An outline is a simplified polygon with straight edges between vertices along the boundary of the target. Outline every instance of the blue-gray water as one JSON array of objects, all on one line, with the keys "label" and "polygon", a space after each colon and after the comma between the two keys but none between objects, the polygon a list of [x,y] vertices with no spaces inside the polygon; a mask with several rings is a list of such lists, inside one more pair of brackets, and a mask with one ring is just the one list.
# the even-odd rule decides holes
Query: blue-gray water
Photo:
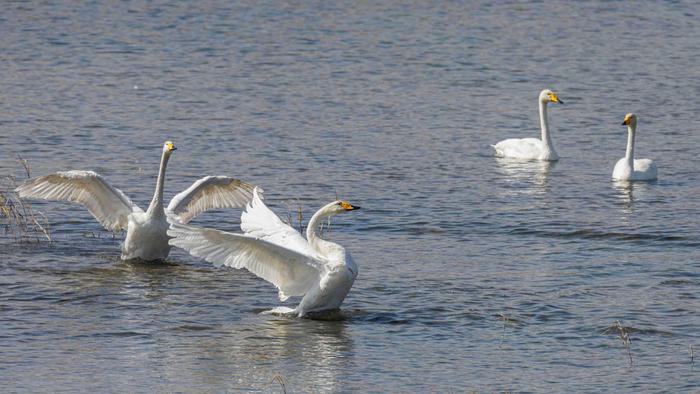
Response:
[{"label": "blue-gray water", "polygon": [[[119,261],[119,236],[112,238],[82,207],[56,203],[34,203],[49,218],[55,243],[15,244],[7,235],[0,243],[0,384],[8,391],[216,392],[245,390],[282,391],[281,376],[288,392],[601,391],[695,391],[700,383],[700,158],[700,66],[700,6],[695,2],[565,2],[507,3],[291,2],[67,2],[4,2],[0,20],[0,170],[24,179],[15,155],[28,159],[34,176],[67,169],[94,169],[145,208],[152,195],[162,142],[171,138],[179,148],[170,162],[165,192],[168,198],[207,173],[236,176],[265,187],[268,204],[282,216],[302,205],[305,218],[337,195],[366,209],[334,219],[330,237],[351,251],[361,271],[344,305],[347,320],[332,322],[286,319],[258,313],[280,304],[274,287],[244,271],[216,268],[177,249],[170,256],[171,265],[136,265]],[[549,110],[559,164],[516,163],[495,159],[489,145],[507,137],[538,136],[537,95],[542,88],[553,88],[566,103]],[[627,130],[620,124],[626,112],[639,113],[638,156],[657,160],[659,182],[622,186],[609,181],[615,161],[624,155]],[[207,212],[194,223],[235,231],[240,211]],[[613,326],[618,319],[630,331],[632,363]]]}]

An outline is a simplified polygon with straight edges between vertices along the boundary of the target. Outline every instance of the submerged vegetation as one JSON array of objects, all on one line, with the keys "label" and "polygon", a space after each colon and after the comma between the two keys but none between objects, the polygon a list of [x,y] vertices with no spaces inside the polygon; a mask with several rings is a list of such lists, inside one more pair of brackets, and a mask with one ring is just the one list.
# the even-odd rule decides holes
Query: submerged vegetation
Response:
[{"label": "submerged vegetation", "polygon": [[[5,175],[0,178],[0,226],[2,226],[5,236],[12,239],[16,242],[38,242],[45,240],[52,242],[49,223],[47,218],[42,212],[33,210],[30,203],[26,201],[22,201],[14,190],[17,185],[17,178],[13,175]],[[30,178],[31,174],[30,166],[26,160],[18,156],[18,162],[23,168],[27,178]]]},{"label": "submerged vegetation", "polygon": [[624,348],[626,348],[630,366],[632,366],[633,363],[631,351],[631,339],[630,335],[631,331],[628,327],[623,326],[623,325],[618,319],[612,326],[604,330],[603,334],[617,333],[618,336],[622,343]]}]

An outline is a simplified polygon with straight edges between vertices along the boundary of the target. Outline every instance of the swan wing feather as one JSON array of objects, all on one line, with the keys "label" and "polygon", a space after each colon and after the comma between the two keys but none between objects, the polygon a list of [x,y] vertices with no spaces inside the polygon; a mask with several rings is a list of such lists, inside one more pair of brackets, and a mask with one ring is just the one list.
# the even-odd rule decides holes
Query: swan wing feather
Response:
[{"label": "swan wing feather", "polygon": [[658,172],[656,163],[650,159],[634,159],[634,173],[635,177],[644,180],[652,180],[657,178],[657,172]]},{"label": "swan wing feather", "polygon": [[246,234],[286,248],[308,256],[315,256],[316,254],[307,241],[300,233],[290,226],[282,221],[279,217],[264,204],[258,193],[258,189],[256,188],[252,199],[241,216],[241,229]]},{"label": "swan wing feather", "polygon": [[114,232],[128,228],[128,216],[133,212],[142,212],[123,192],[107,183],[102,176],[92,171],[74,171],[60,172],[28,180],[18,187],[15,190],[21,198],[27,198],[74,202],[84,205],[93,216],[107,229]]},{"label": "swan wing feather", "polygon": [[173,197],[168,206],[167,210],[178,217],[181,223],[186,223],[206,210],[220,208],[243,208],[252,200],[254,186],[241,180],[225,176],[206,176],[196,181],[187,189]]},{"label": "swan wing feather", "polygon": [[261,239],[244,234],[237,234],[211,229],[201,228],[172,222],[167,234],[173,238],[169,241],[171,245],[184,249],[194,256],[202,258],[218,266],[222,265],[239,269],[244,268],[259,277],[275,285],[279,290],[280,299],[284,300],[290,296],[301,296],[317,283],[324,268],[320,262],[311,257]]},{"label": "swan wing feather", "polygon": [[634,165],[635,171],[638,171],[646,173],[647,172],[651,172],[656,173],[657,171],[657,167],[654,161],[650,159],[635,159],[634,161]]},{"label": "swan wing feather", "polygon": [[524,138],[520,139],[516,138],[511,138],[499,142],[493,146],[496,151],[497,156],[504,157],[527,159],[537,158],[543,151],[542,140],[535,138]]}]

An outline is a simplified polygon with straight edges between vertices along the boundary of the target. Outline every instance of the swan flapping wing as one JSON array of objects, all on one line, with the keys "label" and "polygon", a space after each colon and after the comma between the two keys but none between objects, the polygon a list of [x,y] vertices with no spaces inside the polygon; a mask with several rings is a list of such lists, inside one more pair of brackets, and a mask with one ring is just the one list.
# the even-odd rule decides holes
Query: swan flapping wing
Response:
[{"label": "swan flapping wing", "polygon": [[237,179],[225,176],[208,176],[200,179],[193,183],[189,188],[175,196],[170,202],[167,209],[169,212],[176,215],[181,223],[186,223],[204,211],[217,208],[243,208],[252,200],[254,186]]},{"label": "swan flapping wing", "polygon": [[315,252],[297,230],[282,221],[279,217],[264,204],[259,195],[258,188],[255,188],[252,201],[250,202],[241,216],[241,229],[247,235],[249,235],[308,256],[316,256]]},{"label": "swan flapping wing", "polygon": [[40,177],[26,181],[15,190],[21,198],[29,198],[75,202],[85,205],[91,214],[108,230],[117,231],[128,228],[128,214],[141,211],[122,191],[109,185],[100,175],[92,171],[79,171],[73,170]]},{"label": "swan flapping wing", "polygon": [[275,285],[279,290],[280,299],[284,300],[290,296],[302,296],[317,283],[324,268],[319,262],[308,256],[272,243],[243,234],[237,234],[185,225],[177,223],[172,223],[167,234],[172,237],[170,244],[184,249],[194,256],[202,258],[218,266],[223,265],[237,269],[245,268],[254,274]]}]

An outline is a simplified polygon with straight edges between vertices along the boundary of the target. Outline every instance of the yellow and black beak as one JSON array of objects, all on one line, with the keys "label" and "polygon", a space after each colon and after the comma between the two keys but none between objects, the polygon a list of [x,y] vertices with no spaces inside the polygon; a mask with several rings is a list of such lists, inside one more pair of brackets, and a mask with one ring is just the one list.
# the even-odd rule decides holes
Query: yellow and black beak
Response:
[{"label": "yellow and black beak", "polygon": [[556,93],[551,93],[550,97],[550,101],[553,102],[561,104],[564,104],[564,102],[557,97]]},{"label": "yellow and black beak", "polygon": [[621,125],[629,125],[630,123],[630,118],[625,118],[622,123]]},{"label": "yellow and black beak", "polygon": [[361,208],[358,206],[354,206],[347,202],[341,200],[340,205],[344,210],[348,211],[357,210]]},{"label": "yellow and black beak", "polygon": [[172,142],[167,142],[166,145],[169,151],[172,151],[177,150],[177,149]]}]

